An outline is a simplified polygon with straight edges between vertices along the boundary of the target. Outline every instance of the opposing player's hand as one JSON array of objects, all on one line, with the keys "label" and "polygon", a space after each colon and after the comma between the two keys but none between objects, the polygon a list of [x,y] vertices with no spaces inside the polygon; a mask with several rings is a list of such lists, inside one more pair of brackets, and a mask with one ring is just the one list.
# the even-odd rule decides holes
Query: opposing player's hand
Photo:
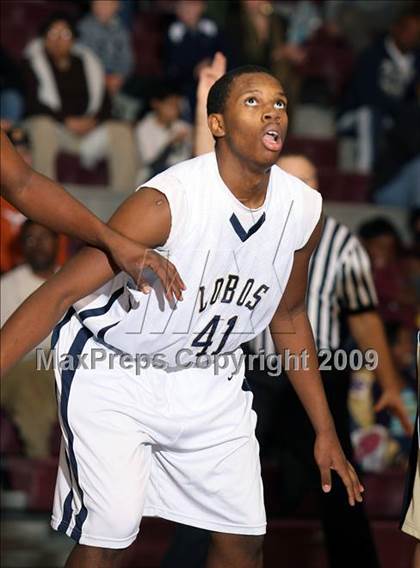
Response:
[{"label": "opposing player's hand", "polygon": [[407,410],[404,404],[399,390],[394,388],[391,388],[384,390],[374,408],[375,412],[379,412],[383,410],[387,410],[393,414],[400,422],[406,434],[411,436],[413,432],[413,426],[410,421]]},{"label": "opposing player's hand", "polygon": [[357,502],[363,502],[362,494],[364,490],[353,467],[347,460],[343,452],[335,431],[329,431],[317,435],[314,449],[315,459],[320,470],[322,488],[325,493],[331,492],[331,470],[335,470],[341,478],[347,490],[349,503],[352,507]]},{"label": "opposing player's hand", "polygon": [[149,268],[156,274],[163,284],[166,296],[169,301],[176,299],[182,301],[182,292],[186,287],[173,263],[152,249],[146,247],[120,235],[113,245],[109,247],[109,251],[117,265],[131,276],[137,284],[138,289],[147,294],[151,291],[150,283],[143,277],[143,272],[145,268]]}]

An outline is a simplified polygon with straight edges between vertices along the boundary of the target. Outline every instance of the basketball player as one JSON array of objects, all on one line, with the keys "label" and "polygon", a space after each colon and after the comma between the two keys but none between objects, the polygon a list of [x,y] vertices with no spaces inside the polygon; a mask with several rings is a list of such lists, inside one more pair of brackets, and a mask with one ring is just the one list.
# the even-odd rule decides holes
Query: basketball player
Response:
[{"label": "basketball player", "polygon": [[361,501],[363,489],[352,466],[347,462],[339,444],[318,371],[315,346],[304,304],[308,265],[322,228],[320,194],[274,165],[279,158],[287,128],[286,98],[280,83],[263,68],[245,67],[229,72],[216,82],[208,96],[209,126],[216,141],[215,152],[178,164],[153,178],[122,205],[110,221],[111,227],[145,246],[167,252],[182,272],[187,285],[183,302],[166,301],[160,281],[154,281],[151,293],[146,297],[138,292],[124,274],[115,274],[104,252],[89,247],[83,250],[20,307],[3,327],[1,371],[5,371],[51,330],[62,315],[66,314],[54,330],[57,388],[63,440],[51,526],[77,541],[66,565],[70,568],[121,566],[123,550],[135,540],[142,515],[158,516],[213,531],[207,567],[257,568],[262,566],[262,542],[266,524],[252,397],[244,381],[240,344],[258,335],[269,323],[277,351],[306,352],[305,362],[289,376],[316,430],[315,454],[325,492],[331,491],[331,468],[337,472],[346,486],[350,505]]},{"label": "basketball player", "polygon": [[144,266],[151,269],[165,282],[165,289],[170,300],[174,295],[179,299],[183,288],[183,284],[175,268],[168,260],[132,241],[104,224],[91,212],[64,190],[61,186],[35,171],[21,158],[4,132],[0,130],[1,153],[0,164],[0,187],[2,196],[26,216],[56,232],[64,233],[84,241],[109,253],[117,265],[133,277],[142,291],[146,293],[150,290],[147,282],[140,276]]}]

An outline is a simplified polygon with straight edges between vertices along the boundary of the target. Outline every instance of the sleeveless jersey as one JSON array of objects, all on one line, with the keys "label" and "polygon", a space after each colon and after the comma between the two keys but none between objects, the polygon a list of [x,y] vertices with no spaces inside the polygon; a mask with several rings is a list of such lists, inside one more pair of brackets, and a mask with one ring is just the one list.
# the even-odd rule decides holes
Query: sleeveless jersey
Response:
[{"label": "sleeveless jersey", "polygon": [[162,285],[152,272],[147,275],[153,291],[146,295],[135,289],[129,277],[124,272],[73,306],[78,317],[98,341],[118,351],[134,356],[160,356],[159,364],[174,369],[187,360],[193,363],[197,355],[210,355],[232,352],[264,330],[272,319],[289,279],[295,251],[303,247],[312,233],[320,217],[322,202],[320,194],[276,166],[271,168],[265,203],[259,209],[250,209],[244,206],[225,185],[219,173],[215,153],[211,153],[177,164],[142,185],[157,189],[167,197],[171,213],[171,228],[167,243],[157,251],[168,256],[177,268],[188,289],[183,292],[184,301],[170,304],[165,297]]}]

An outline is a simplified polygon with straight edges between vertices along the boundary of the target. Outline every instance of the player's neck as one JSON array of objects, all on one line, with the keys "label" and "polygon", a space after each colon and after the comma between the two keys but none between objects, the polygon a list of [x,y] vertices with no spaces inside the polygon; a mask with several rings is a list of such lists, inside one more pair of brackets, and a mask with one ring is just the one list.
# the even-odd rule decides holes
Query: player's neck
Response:
[{"label": "player's neck", "polygon": [[270,168],[266,169],[262,169],[245,162],[236,156],[230,153],[220,152],[216,151],[216,157],[220,176],[227,187],[237,199],[247,207],[254,209],[260,207],[264,203],[270,175]]}]

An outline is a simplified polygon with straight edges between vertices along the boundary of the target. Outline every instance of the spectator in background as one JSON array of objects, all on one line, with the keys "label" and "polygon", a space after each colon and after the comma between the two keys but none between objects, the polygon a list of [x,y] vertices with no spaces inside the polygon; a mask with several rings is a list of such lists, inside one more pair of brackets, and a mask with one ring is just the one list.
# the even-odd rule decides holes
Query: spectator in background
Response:
[{"label": "spectator in background", "polygon": [[165,45],[165,62],[167,76],[182,88],[183,93],[188,97],[192,114],[195,108],[195,92],[200,69],[208,65],[211,59],[217,51],[223,51],[223,43],[221,35],[215,22],[203,16],[206,8],[206,2],[202,0],[178,0],[175,4],[176,19],[168,28]]},{"label": "spectator in background", "polygon": [[[394,322],[386,324],[386,333],[396,367],[402,380],[401,389],[401,396],[405,405],[410,420],[414,427],[417,410],[417,391],[415,354],[414,331],[401,322]],[[390,415],[388,426],[392,437],[398,442],[401,449],[404,454],[408,458],[411,443],[411,439],[401,427],[400,422]]]},{"label": "spectator in background", "polygon": [[358,150],[357,169],[361,172],[370,172],[378,152],[379,141],[405,104],[416,100],[416,86],[419,82],[420,64],[419,44],[420,40],[420,14],[418,10],[401,14],[395,21],[387,35],[374,43],[361,54],[348,87],[345,91],[341,112],[342,114],[338,125],[342,133],[353,131],[356,135]]},{"label": "spectator in background", "polygon": [[150,101],[151,111],[140,121],[136,128],[136,137],[138,150],[142,167],[138,175],[137,183],[140,184],[176,163],[191,158],[192,147],[191,134],[192,129],[190,124],[180,119],[182,98],[177,90],[169,84],[162,84],[155,89]]},{"label": "spectator in background", "polygon": [[282,84],[288,97],[288,106],[289,122],[293,107],[299,95],[300,78],[296,68],[305,60],[305,49],[297,43],[286,42],[286,26],[284,20],[274,12],[271,2],[263,0],[240,0],[239,4],[233,4],[233,9],[239,8],[239,13],[231,15],[228,20],[226,32],[231,44],[235,63],[237,65],[251,64],[266,67],[276,76],[281,79]]},{"label": "spectator in background", "polygon": [[[49,456],[49,443],[51,431],[56,419],[56,408],[53,371],[36,370],[35,350],[2,379],[1,405],[17,426],[25,445],[26,455],[35,458],[41,458]],[[22,303],[53,274],[56,268],[56,259],[58,244],[58,236],[50,230],[27,219],[22,226],[20,236],[25,262],[0,278],[1,326]],[[38,347],[46,352],[51,344],[48,336]]]},{"label": "spectator in background", "polygon": [[406,260],[405,253],[400,236],[394,226],[387,218],[377,217],[362,224],[359,228],[358,233],[370,257],[372,265],[373,275],[378,294],[379,304],[379,309],[385,321],[404,320],[408,326],[412,326],[414,322],[415,295],[412,286],[407,281]]},{"label": "spectator in background", "polygon": [[0,45],[0,125],[4,130],[8,130],[19,122],[23,116],[24,108],[24,99],[22,94],[23,86],[22,77],[16,64],[4,49]]},{"label": "spectator in background", "polygon": [[29,44],[25,51],[26,59],[25,65],[28,125],[32,146],[34,168],[48,177],[56,179],[56,157],[60,150],[79,155],[84,167],[91,167],[103,158],[107,157],[110,173],[110,185],[114,191],[127,191],[132,189],[135,177],[135,156],[132,132],[130,126],[119,121],[110,120],[110,102],[105,86],[105,78],[102,66],[96,56],[87,48],[75,43],[75,29],[69,17],[65,13],[52,15],[42,28],[40,37]]},{"label": "spectator in background", "polygon": [[419,84],[419,100],[405,105],[396,117],[393,127],[387,132],[383,138],[374,170],[374,201],[379,204],[400,206],[409,208],[420,207],[420,82]]},{"label": "spectator in background", "polygon": [[119,93],[126,79],[133,69],[134,61],[130,35],[117,14],[120,6],[119,0],[91,0],[91,13],[85,16],[80,22],[78,26],[80,41],[92,50],[101,61],[106,75],[105,80],[107,89],[111,97]]},{"label": "spectator in background", "polygon": [[420,329],[420,208],[416,208],[412,210],[409,219],[409,228],[411,239],[411,245],[408,251],[406,262],[408,279],[410,285],[414,291],[415,298],[416,314],[415,318],[417,329]]},{"label": "spectator in background", "polygon": [[[1,291],[1,312],[0,317],[2,326],[11,314],[22,304],[25,299],[51,276],[53,275],[56,268],[56,259],[58,247],[58,236],[50,230],[27,219],[21,227],[20,238],[24,259],[24,263],[0,278]],[[48,342],[43,342],[44,347],[48,348]]]},{"label": "spectator in background", "polygon": [[[19,236],[26,218],[23,214],[4,198],[0,196],[0,273],[3,274],[23,262],[23,253]],[[16,126],[9,129],[6,133],[14,147],[26,164],[31,166],[32,162],[31,150],[28,137],[25,131],[20,126]],[[64,264],[68,256],[68,240],[62,234],[59,239],[59,252],[57,260],[58,264]]]}]

